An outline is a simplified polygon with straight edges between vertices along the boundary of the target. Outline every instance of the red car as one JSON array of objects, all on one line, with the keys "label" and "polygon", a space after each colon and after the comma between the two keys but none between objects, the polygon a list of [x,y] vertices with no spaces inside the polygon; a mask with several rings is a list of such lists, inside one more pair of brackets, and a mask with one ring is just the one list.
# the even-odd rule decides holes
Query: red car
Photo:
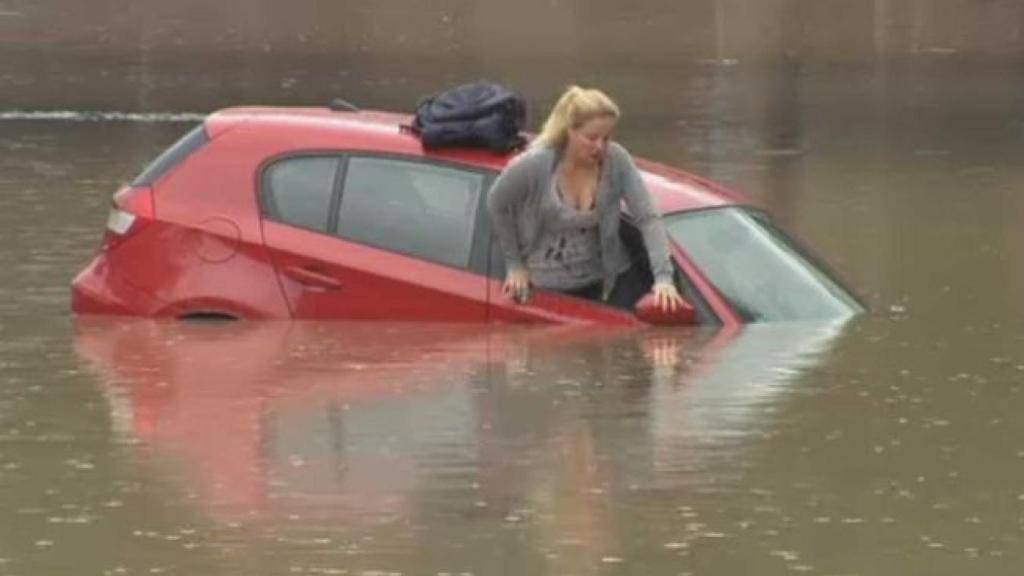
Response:
[{"label": "red car", "polygon": [[[484,198],[490,183],[511,157],[476,149],[424,150],[418,138],[405,128],[412,118],[398,114],[318,108],[236,108],[214,113],[157,158],[136,180],[115,194],[100,253],[72,282],[73,312],[187,318],[272,318],[492,322],[590,322],[637,325],[647,316],[552,292],[536,291],[528,303],[514,303],[500,294],[505,268],[486,213]],[[677,282],[692,311],[682,322],[720,324],[849,316],[865,310],[856,298],[774,226],[765,214],[717,185],[669,167],[637,159],[647,185],[664,216],[677,269]],[[640,235],[625,215],[620,233],[637,259],[645,258]]]}]

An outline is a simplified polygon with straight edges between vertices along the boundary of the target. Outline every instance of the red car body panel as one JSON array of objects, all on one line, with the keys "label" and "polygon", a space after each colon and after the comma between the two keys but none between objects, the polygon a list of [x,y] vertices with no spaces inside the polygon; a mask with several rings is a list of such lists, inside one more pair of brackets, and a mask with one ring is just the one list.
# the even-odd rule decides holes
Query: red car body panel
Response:
[{"label": "red car body panel", "polygon": [[[276,265],[281,272],[283,289],[294,317],[303,318],[377,320],[398,319],[424,321],[483,322],[487,316],[487,283],[484,277],[464,271],[441,267],[418,259],[335,238],[321,239],[321,234],[270,221],[264,223],[265,237]],[[382,260],[388,260],[386,267],[381,265]]]},{"label": "red car body panel", "polygon": [[[498,173],[511,157],[474,149],[424,150],[418,138],[406,129],[412,117],[378,112],[336,112],[325,109],[237,108],[214,113],[203,122],[208,141],[150,184],[155,215],[152,221],[137,221],[131,235],[116,245],[102,250],[72,283],[72,309],[78,313],[181,317],[206,314],[251,318],[276,318],[493,322],[593,323],[635,325],[640,321],[630,313],[596,303],[549,292],[537,291],[529,303],[519,305],[501,297],[501,281],[475,271],[458,269],[266,219],[261,212],[259,194],[262,169],[276,159],[297,154],[384,154],[445,163]],[[646,183],[662,214],[739,203],[738,196],[679,170],[637,159]],[[740,320],[677,246],[672,249],[681,270],[692,280],[721,324],[737,324]]]}]

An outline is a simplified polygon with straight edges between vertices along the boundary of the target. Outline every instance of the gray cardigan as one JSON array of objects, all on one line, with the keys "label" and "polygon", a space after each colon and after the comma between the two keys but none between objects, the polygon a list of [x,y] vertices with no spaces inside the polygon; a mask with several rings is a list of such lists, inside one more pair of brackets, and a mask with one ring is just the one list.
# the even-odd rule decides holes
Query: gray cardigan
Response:
[{"label": "gray cardigan", "polygon": [[[612,142],[608,147],[595,200],[599,218],[599,230],[604,278],[604,297],[608,296],[614,286],[615,272],[624,269],[630,262],[618,233],[623,199],[642,234],[655,282],[671,282],[672,272],[666,233],[659,214],[629,153],[619,144]],[[525,269],[525,256],[535,249],[541,236],[543,219],[542,198],[552,185],[561,153],[560,149],[542,146],[529,149],[511,161],[495,181],[488,195],[487,204],[495,233],[505,254],[508,269]]]}]

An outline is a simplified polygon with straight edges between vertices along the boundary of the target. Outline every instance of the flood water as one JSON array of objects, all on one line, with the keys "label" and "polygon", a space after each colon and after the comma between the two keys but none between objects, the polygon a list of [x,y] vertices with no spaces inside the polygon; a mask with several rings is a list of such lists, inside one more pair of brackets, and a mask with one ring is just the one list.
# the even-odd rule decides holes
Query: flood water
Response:
[{"label": "flood water", "polygon": [[[845,3],[773,1],[747,15],[739,1],[652,2],[634,14],[611,2],[529,3],[520,10],[433,0],[407,14],[385,3],[300,3],[285,13],[266,2],[156,4],[0,2],[0,575],[66,574],[561,574],[774,575],[1017,574],[1024,556],[1024,231],[1024,79],[1019,32],[1024,10],[1010,3],[866,2],[864,12]],[[408,110],[422,94],[481,75],[501,79],[528,96],[533,126],[567,82],[604,86],[625,108],[618,139],[636,153],[710,177],[747,193],[828,262],[872,307],[872,315],[847,323],[759,325],[737,330],[611,330],[390,324],[286,323],[192,324],[70,317],[68,283],[97,249],[112,192],[191,125],[190,115],[237,103],[310,104],[340,95],[368,107]],[[501,23],[531,26],[543,42],[524,42]]]}]

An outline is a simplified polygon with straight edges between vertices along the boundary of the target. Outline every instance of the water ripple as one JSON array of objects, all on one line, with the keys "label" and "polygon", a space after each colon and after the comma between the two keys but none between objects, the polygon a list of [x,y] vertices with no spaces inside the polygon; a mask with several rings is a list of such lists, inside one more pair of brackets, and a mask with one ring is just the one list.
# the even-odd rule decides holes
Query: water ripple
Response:
[{"label": "water ripple", "polygon": [[149,112],[145,113],[116,111],[83,111],[63,110],[41,111],[9,110],[0,112],[0,121],[46,121],[69,122],[116,122],[161,123],[194,122],[202,121],[207,114],[193,112]]}]

